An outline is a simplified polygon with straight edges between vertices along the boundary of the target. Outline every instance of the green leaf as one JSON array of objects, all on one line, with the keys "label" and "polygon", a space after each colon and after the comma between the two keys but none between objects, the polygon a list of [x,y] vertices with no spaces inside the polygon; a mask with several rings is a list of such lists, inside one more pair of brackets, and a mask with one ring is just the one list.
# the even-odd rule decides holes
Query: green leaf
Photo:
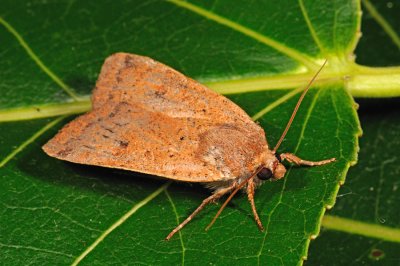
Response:
[{"label": "green leaf", "polygon": [[[14,264],[68,264],[79,262],[89,264],[226,264],[230,263],[253,264],[299,264],[306,257],[310,238],[317,235],[325,208],[334,204],[339,185],[343,182],[349,165],[356,160],[359,126],[350,92],[356,95],[382,97],[399,94],[399,68],[381,69],[367,68],[354,64],[352,53],[358,38],[360,11],[358,1],[321,1],[309,2],[265,1],[250,5],[246,3],[233,5],[228,1],[205,2],[149,1],[120,2],[112,5],[104,0],[91,3],[87,1],[50,3],[2,1],[0,19],[1,56],[0,69],[2,74],[0,107],[1,147],[0,153],[1,201],[0,232],[1,260]],[[210,192],[199,185],[168,183],[140,174],[72,164],[49,158],[39,148],[75,114],[88,110],[90,106],[88,99],[103,61],[109,54],[121,51],[146,55],[169,65],[227,95],[264,126],[270,145],[276,143],[295,105],[299,91],[294,89],[304,87],[326,57],[329,62],[303,103],[293,125],[280,149],[314,161],[334,157],[339,160],[333,164],[312,168],[291,167],[284,180],[263,185],[256,191],[256,203],[266,230],[259,233],[245,195],[238,195],[209,232],[203,231],[219,206],[210,206],[168,243],[163,238],[198,205]],[[379,83],[379,88],[370,85],[371,79]]]},{"label": "green leaf", "polygon": [[400,201],[399,186],[399,177],[400,168],[397,162],[398,152],[400,145],[398,138],[400,127],[399,120],[400,112],[398,107],[400,102],[397,100],[383,101],[376,103],[361,101],[360,117],[363,127],[364,134],[360,141],[361,150],[358,165],[350,170],[345,185],[341,188],[335,208],[325,216],[323,224],[324,228],[321,235],[311,246],[308,265],[332,265],[332,255],[336,258],[335,265],[363,264],[368,265],[378,263],[382,265],[397,265],[399,261],[400,233],[398,207]]},{"label": "green leaf", "polygon": [[[350,170],[345,185],[341,188],[335,208],[324,217],[322,234],[311,246],[309,257],[307,264],[312,265],[399,265],[400,236],[398,206],[400,202],[399,183],[399,177],[400,168],[397,162],[400,146],[398,135],[400,125],[399,120],[400,115],[399,98],[380,100],[359,100],[360,108],[359,112],[361,122],[363,126],[363,136],[360,140],[359,164]],[[400,46],[397,42],[400,34],[398,16],[400,5],[395,3],[378,1],[363,1],[363,36],[356,51],[358,63],[372,65],[397,65],[400,61]],[[336,259],[332,264],[332,257]]]}]

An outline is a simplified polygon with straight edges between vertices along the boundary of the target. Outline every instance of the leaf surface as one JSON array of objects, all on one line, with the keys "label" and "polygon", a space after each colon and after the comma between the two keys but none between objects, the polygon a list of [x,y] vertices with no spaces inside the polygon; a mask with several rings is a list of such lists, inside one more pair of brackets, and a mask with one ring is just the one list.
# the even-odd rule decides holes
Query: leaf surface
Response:
[{"label": "leaf surface", "polygon": [[[309,257],[307,264],[312,265],[347,265],[351,264],[382,265],[399,265],[400,231],[399,227],[400,219],[397,207],[400,201],[399,180],[398,152],[400,145],[398,137],[399,127],[399,99],[376,102],[374,103],[362,101],[360,111],[360,119],[363,124],[363,136],[360,140],[360,148],[359,163],[349,171],[345,185],[340,190],[336,204],[333,210],[326,213],[321,234],[311,246]],[[335,262],[331,263],[334,255]]]}]

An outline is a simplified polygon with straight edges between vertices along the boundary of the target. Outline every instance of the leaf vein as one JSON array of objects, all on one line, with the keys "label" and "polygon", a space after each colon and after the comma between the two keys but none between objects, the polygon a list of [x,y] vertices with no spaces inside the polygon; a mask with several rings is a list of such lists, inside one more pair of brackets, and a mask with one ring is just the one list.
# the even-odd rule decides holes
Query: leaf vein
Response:
[{"label": "leaf vein", "polygon": [[397,47],[400,49],[400,38],[399,36],[393,28],[387,21],[377,10],[369,0],[362,0],[362,2],[370,14],[374,19],[382,28]]},{"label": "leaf vein", "polygon": [[301,63],[311,70],[317,68],[317,64],[308,56],[292,48],[286,46],[281,43],[266,36],[249,28],[232,21],[226,18],[204,9],[191,3],[185,1],[177,0],[167,0],[170,2],[178,6],[186,9],[206,18],[216,22],[243,34],[260,42],[280,52]]},{"label": "leaf vein", "polygon": [[46,210],[53,212],[68,220],[72,223],[78,226],[88,230],[91,231],[100,232],[100,230],[92,228],[86,225],[79,222],[68,215],[60,211],[61,210],[57,208],[47,207],[32,207],[14,206],[8,205],[4,203],[2,203],[3,206],[8,209],[13,210],[25,210],[35,212],[35,211]]},{"label": "leaf vein", "polygon": [[88,96],[85,101],[83,96],[79,101],[76,101],[64,103],[58,103],[39,105],[30,106],[17,108],[4,109],[0,111],[0,122],[18,121],[36,119],[49,117],[63,115],[72,115],[82,113],[87,111],[92,107]]},{"label": "leaf vein", "polygon": [[312,24],[307,12],[306,8],[305,8],[303,0],[299,0],[299,3],[304,19],[305,20],[311,35],[314,40],[314,41],[322,53],[325,54],[325,49],[322,44]]},{"label": "leaf vein", "polygon": [[251,117],[255,121],[257,120],[281,104],[290,99],[303,90],[303,88],[298,88],[300,89],[292,90],[288,93],[284,95],[275,101],[269,104],[264,108]]},{"label": "leaf vein", "polygon": [[23,48],[27,53],[28,55],[44,73],[45,73],[57,84],[75,101],[79,100],[79,98],[70,87],[66,84],[54,73],[48,68],[34,52],[19,33],[16,30],[16,29],[1,17],[0,18],[0,24],[1,24],[16,38],[18,42]]},{"label": "leaf vein", "polygon": [[[262,91],[266,91],[283,89],[287,89],[304,86],[311,78],[312,73],[304,73],[302,74],[295,74],[283,76],[271,77],[264,77],[230,80],[223,80],[216,82],[199,81],[218,93],[226,95]],[[17,121],[31,119],[45,118],[60,115],[69,115],[82,113],[87,111],[91,108],[90,97],[88,96],[82,96],[78,101],[63,103],[38,105],[19,108],[15,108],[5,109],[0,111],[0,122]],[[339,78],[336,74],[324,72],[320,75],[318,80],[314,83],[318,84],[322,84],[334,82]]]},{"label": "leaf vein", "polygon": [[340,158],[345,158],[343,154],[343,144],[341,139],[339,136],[339,124],[341,121],[345,121],[346,120],[342,118],[339,111],[338,112],[338,107],[336,101],[336,97],[331,92],[330,96],[334,110],[337,115],[339,122],[337,125],[336,123],[336,130],[335,134],[336,138],[339,143]]},{"label": "leaf vein", "polygon": [[33,142],[48,130],[54,126],[66,117],[67,116],[62,116],[47,124],[42,128],[21,144],[14,150],[1,161],[0,162],[0,168],[2,167],[6,164],[31,143]]},{"label": "leaf vein", "polygon": [[71,254],[69,254],[61,252],[51,250],[47,249],[37,248],[38,247],[20,245],[8,244],[0,243],[0,247],[10,248],[19,249],[25,249],[35,251],[52,254],[65,256],[66,257],[71,257],[72,259],[73,255]]},{"label": "leaf vein", "polygon": [[161,193],[167,189],[167,188],[171,183],[172,182],[167,182],[159,188],[145,198],[141,201],[136,204],[127,212],[123,215],[115,222],[108,228],[86,249],[75,259],[71,265],[77,265],[90,253],[111,233],[118,227],[121,225],[135,213],[141,208],[147,204]]},{"label": "leaf vein", "polygon": [[325,215],[322,221],[322,225],[326,228],[332,230],[355,234],[364,236],[383,240],[393,242],[400,243],[400,228],[393,228],[385,226],[363,222],[341,217],[329,215]]},{"label": "leaf vein", "polygon": [[[175,215],[177,224],[178,225],[180,224],[179,217],[179,215],[177,211],[176,207],[167,189],[165,189],[164,192],[166,195],[170,203]],[[184,266],[185,262],[185,256],[186,248],[185,248],[181,231],[182,230],[178,231],[179,236],[182,250],[182,261],[181,265]]]}]

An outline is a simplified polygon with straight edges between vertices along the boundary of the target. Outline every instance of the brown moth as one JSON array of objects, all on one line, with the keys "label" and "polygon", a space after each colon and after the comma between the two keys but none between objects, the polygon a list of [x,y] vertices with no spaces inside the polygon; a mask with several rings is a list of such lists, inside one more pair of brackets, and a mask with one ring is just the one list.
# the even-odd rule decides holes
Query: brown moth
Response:
[{"label": "brown moth", "polygon": [[74,120],[62,128],[55,137],[43,146],[43,150],[49,155],[64,160],[76,163],[129,170],[163,177],[179,181],[202,183],[214,190],[212,195],[205,199],[195,211],[166,237],[167,241],[194,217],[201,209],[228,193],[232,193],[215,217],[210,226],[236,192],[242,188],[246,190],[257,225],[262,231],[263,227],[258,215],[254,202],[254,189],[266,180],[277,180],[282,178],[286,171],[281,161],[286,160],[295,164],[312,166],[330,163],[335,158],[314,162],[301,159],[290,153],[276,154],[276,151],[287,132],[303,97],[318,73],[314,77],[301,96],[285,130],[275,148],[271,150],[267,143],[264,130],[257,124],[239,107],[231,101],[171,68],[147,57],[124,53],[117,53],[107,58],[102,68],[92,96],[92,110]]}]

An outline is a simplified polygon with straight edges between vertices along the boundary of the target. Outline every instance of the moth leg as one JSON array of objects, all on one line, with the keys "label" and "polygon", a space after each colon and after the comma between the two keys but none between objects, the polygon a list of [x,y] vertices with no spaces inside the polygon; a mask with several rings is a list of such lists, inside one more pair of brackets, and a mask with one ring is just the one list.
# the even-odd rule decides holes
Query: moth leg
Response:
[{"label": "moth leg", "polygon": [[205,199],[203,201],[192,214],[191,214],[181,223],[174,229],[169,233],[165,240],[170,240],[172,236],[185,226],[188,223],[192,220],[194,216],[195,216],[207,205],[215,201],[227,193],[228,193],[234,189],[237,185],[237,183],[233,181],[233,184],[229,187],[218,190],[213,194]]},{"label": "moth leg", "polygon": [[318,161],[312,161],[304,160],[291,153],[284,153],[280,155],[282,161],[286,159],[288,161],[297,165],[316,166],[327,164],[332,162],[336,160],[336,158],[332,158],[324,160]]},{"label": "moth leg", "polygon": [[264,229],[258,214],[256,208],[254,200],[255,188],[254,181],[252,177],[248,182],[247,187],[247,192],[248,198],[250,202],[253,214],[258,227],[262,232]]}]

